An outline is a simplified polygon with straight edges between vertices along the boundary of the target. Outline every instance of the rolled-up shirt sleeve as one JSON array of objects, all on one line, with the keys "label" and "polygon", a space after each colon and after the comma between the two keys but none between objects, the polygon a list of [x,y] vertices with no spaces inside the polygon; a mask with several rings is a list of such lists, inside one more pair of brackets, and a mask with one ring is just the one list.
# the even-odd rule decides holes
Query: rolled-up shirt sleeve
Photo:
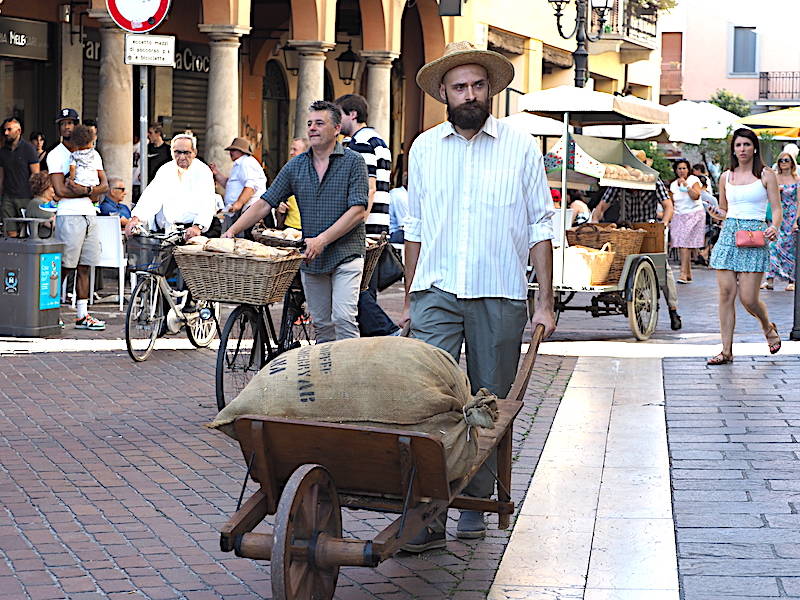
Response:
[{"label": "rolled-up shirt sleeve", "polygon": [[359,206],[368,207],[369,192],[368,173],[367,166],[362,157],[358,156],[356,160],[352,160],[350,172],[351,176],[348,194],[347,207]]},{"label": "rolled-up shirt sleeve", "polygon": [[282,168],[272,183],[260,197],[265,201],[273,208],[277,208],[280,203],[287,200],[290,196],[295,194],[291,182],[292,179],[291,174],[292,170],[295,166],[296,159],[293,159]]},{"label": "rolled-up shirt sleeve", "polygon": [[547,181],[543,158],[538,149],[534,148],[530,151],[530,160],[526,160],[526,169],[524,190],[529,230],[529,247],[533,247],[538,242],[554,238],[552,217],[555,213],[554,205]]},{"label": "rolled-up shirt sleeve", "polygon": [[163,183],[163,176],[160,180],[158,173],[152,182],[145,188],[132,212],[132,217],[137,217],[141,222],[149,224],[153,223],[156,215],[163,208],[163,201],[165,191]]},{"label": "rolled-up shirt sleeve", "polygon": [[417,157],[418,153],[414,151],[414,147],[412,146],[409,159],[408,182],[408,213],[403,221],[404,237],[405,241],[417,242],[421,242],[422,238],[421,201],[421,196],[423,192],[421,183],[422,171]]}]

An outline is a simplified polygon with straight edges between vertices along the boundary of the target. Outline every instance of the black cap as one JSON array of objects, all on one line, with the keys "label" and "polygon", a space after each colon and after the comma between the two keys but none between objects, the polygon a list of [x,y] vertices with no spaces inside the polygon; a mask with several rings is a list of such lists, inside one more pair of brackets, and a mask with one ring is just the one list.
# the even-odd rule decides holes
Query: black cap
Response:
[{"label": "black cap", "polygon": [[56,124],[63,120],[70,119],[74,120],[76,123],[80,121],[78,113],[75,109],[69,108],[62,108],[55,120]]}]

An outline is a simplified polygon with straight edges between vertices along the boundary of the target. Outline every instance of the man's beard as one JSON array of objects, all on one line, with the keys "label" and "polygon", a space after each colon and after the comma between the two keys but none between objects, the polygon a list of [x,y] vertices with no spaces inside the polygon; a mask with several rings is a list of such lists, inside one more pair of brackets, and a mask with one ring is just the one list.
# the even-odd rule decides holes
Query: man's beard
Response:
[{"label": "man's beard", "polygon": [[477,130],[481,128],[490,114],[490,109],[489,102],[483,103],[476,100],[453,107],[448,103],[447,110],[448,120],[456,127],[466,130]]}]

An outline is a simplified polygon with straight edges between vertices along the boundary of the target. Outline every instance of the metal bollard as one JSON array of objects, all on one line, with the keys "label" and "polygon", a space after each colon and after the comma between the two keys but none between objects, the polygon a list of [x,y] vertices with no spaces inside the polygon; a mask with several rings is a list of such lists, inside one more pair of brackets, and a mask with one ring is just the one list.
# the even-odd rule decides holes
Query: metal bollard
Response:
[{"label": "metal bollard", "polygon": [[793,327],[790,334],[790,340],[800,340],[800,289],[798,289],[797,275],[800,265],[800,230],[794,232],[795,242],[795,280],[794,303],[794,316]]}]

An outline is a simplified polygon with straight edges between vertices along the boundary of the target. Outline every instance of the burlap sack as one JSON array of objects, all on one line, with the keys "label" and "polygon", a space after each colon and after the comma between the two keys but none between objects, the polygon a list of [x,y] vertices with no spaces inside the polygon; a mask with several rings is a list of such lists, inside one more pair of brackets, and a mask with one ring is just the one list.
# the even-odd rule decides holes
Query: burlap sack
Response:
[{"label": "burlap sack", "polygon": [[477,450],[478,425],[491,424],[496,415],[491,413],[491,402],[471,398],[469,380],[449,354],[431,345],[412,339],[391,336],[354,339],[303,347],[283,354],[268,364],[229,405],[225,407],[209,425],[233,436],[232,422],[240,415],[253,414],[325,422],[352,424],[424,432],[440,438],[445,448],[449,478],[454,480],[465,475],[473,463]]}]

